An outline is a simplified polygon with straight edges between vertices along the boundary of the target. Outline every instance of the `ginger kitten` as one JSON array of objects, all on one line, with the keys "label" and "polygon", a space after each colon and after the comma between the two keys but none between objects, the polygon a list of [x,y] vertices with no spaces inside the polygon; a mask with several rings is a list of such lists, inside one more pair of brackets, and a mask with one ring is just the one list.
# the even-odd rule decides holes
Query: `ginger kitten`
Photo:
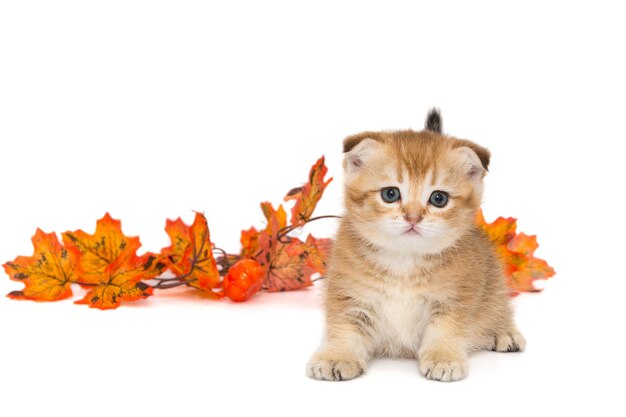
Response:
[{"label": "ginger kitten", "polygon": [[475,216],[481,202],[483,181],[491,157],[488,150],[472,142],[442,135],[440,114],[433,109],[427,117],[426,131],[366,132],[344,139],[345,209],[338,232],[325,282],[326,340],[307,365],[307,375],[313,378],[327,380],[350,380],[364,373],[371,358],[378,356],[395,356],[417,358],[420,372],[428,379],[453,382],[466,376],[469,352],[486,349],[507,352],[524,350],[525,341],[513,322],[509,293],[505,286],[502,267],[489,240],[475,224]]}]

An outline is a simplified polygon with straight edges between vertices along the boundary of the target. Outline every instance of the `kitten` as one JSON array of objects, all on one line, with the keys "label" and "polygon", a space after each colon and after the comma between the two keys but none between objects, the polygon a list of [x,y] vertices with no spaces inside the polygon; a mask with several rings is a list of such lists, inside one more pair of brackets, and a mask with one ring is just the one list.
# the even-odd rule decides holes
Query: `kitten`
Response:
[{"label": "kitten", "polygon": [[488,150],[472,142],[441,134],[441,117],[436,109],[429,113],[424,131],[366,132],[344,139],[345,212],[340,224],[325,283],[326,333],[324,343],[307,364],[307,375],[315,379],[332,380],[350,380],[363,374],[371,358],[378,356],[395,356],[417,358],[420,373],[430,380],[458,381],[467,375],[469,352],[486,349],[502,352],[522,351],[526,342],[513,323],[509,293],[505,286],[503,271],[492,244],[474,222],[481,202],[483,182],[491,157]]}]

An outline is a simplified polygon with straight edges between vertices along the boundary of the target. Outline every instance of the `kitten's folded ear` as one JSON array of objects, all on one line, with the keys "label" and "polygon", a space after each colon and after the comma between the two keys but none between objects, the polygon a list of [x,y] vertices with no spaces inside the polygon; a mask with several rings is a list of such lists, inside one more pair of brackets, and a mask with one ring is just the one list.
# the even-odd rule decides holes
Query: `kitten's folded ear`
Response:
[{"label": "kitten's folded ear", "polygon": [[425,124],[425,130],[440,134],[442,133],[442,120],[440,112],[438,108],[433,108],[428,112]]},{"label": "kitten's folded ear", "polygon": [[488,171],[491,155],[489,150],[471,141],[462,139],[458,139],[457,142],[459,147],[467,147],[471,149],[476,154],[479,159],[481,164],[485,171]]},{"label": "kitten's folded ear", "polygon": [[464,140],[458,140],[454,152],[457,154],[461,161],[469,179],[477,184],[481,182],[482,179],[488,171],[490,156],[490,152],[486,149],[470,141]]},{"label": "kitten's folded ear", "polygon": [[375,148],[379,147],[382,141],[379,134],[374,132],[366,132],[348,137],[344,140],[343,145],[344,156],[343,167],[347,173],[353,173],[358,171],[365,164]]}]

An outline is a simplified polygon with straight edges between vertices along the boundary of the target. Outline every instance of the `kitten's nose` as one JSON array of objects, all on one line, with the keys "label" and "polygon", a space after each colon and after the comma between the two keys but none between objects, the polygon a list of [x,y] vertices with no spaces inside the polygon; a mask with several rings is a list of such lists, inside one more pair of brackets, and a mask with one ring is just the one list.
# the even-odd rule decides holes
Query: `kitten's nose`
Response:
[{"label": "kitten's nose", "polygon": [[407,213],[406,215],[405,213],[405,218],[411,225],[415,225],[420,222],[422,221],[423,217],[420,215],[413,213]]}]

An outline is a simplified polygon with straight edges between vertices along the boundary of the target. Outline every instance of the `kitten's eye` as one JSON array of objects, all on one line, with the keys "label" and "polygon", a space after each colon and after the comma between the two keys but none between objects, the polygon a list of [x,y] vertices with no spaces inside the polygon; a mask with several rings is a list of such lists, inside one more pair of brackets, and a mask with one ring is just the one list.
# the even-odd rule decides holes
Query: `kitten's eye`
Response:
[{"label": "kitten's eye", "polygon": [[392,203],[397,201],[400,200],[400,190],[396,187],[386,187],[381,190],[381,196],[384,202],[388,203]]},{"label": "kitten's eye", "polygon": [[449,200],[449,198],[448,194],[442,191],[434,191],[431,195],[429,201],[433,206],[440,208],[442,208],[446,206]]}]

